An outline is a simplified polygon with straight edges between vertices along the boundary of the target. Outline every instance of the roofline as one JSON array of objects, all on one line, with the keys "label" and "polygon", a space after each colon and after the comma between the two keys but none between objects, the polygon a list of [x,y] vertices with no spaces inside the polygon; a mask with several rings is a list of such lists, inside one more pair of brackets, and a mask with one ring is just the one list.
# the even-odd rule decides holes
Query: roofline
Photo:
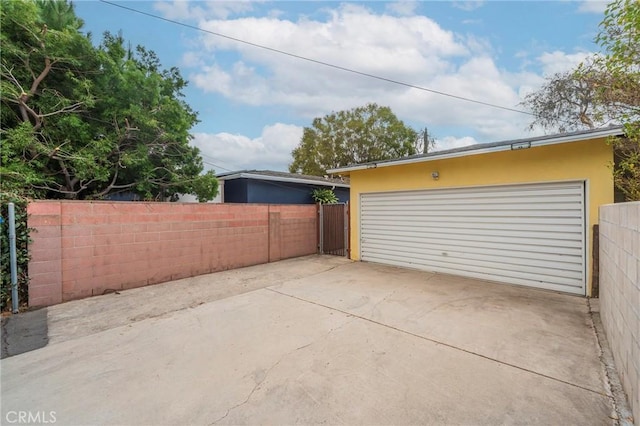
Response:
[{"label": "roofline", "polygon": [[[431,155],[392,160],[384,160],[377,162],[372,162],[343,167],[327,170],[328,173],[340,173],[368,169],[401,165],[424,162],[489,153],[514,150],[565,143],[575,142],[611,136],[623,135],[623,131],[621,127],[615,127],[593,131],[567,135],[565,134],[554,135],[546,138],[532,139],[521,139],[510,141],[506,141],[501,145],[462,151],[448,152],[444,150],[440,156],[437,152]],[[483,144],[476,144],[475,146],[480,146]]]},{"label": "roofline", "polygon": [[240,172],[238,173],[230,174],[223,176],[219,176],[218,179],[223,181],[233,179],[244,178],[284,182],[326,186],[349,188],[351,185],[344,183],[340,183],[302,178],[284,177],[273,176],[250,173]]}]

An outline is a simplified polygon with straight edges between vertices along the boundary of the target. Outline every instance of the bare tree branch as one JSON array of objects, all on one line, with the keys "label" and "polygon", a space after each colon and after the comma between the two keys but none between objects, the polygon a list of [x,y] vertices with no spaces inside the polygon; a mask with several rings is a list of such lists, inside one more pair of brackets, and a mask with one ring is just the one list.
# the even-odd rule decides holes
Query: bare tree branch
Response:
[{"label": "bare tree branch", "polygon": [[74,112],[80,112],[79,109],[81,107],[86,103],[83,102],[77,102],[73,104],[62,108],[62,109],[48,113],[39,115],[40,118],[50,117],[51,116],[63,113]]}]

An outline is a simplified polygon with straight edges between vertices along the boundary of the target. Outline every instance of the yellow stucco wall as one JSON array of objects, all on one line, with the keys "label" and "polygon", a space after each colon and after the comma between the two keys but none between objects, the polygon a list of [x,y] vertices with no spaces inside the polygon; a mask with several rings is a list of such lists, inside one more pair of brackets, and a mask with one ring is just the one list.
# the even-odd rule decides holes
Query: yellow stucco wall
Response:
[{"label": "yellow stucco wall", "polygon": [[[588,237],[587,260],[587,294],[591,295],[591,254],[593,225],[598,223],[598,206],[613,202],[613,180],[609,166],[612,161],[612,149],[603,138],[510,151],[505,151],[402,165],[350,171],[351,199],[351,233],[350,237],[351,259],[360,260],[359,200],[362,193],[407,190],[449,188],[476,186],[563,181],[586,181]],[[438,180],[431,179],[432,171],[438,171],[440,176]]]}]

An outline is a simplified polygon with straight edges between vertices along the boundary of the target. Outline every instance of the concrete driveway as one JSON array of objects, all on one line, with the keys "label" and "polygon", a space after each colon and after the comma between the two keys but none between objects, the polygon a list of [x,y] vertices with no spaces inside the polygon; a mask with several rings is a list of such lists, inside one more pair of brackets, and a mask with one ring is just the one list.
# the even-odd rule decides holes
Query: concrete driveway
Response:
[{"label": "concrete driveway", "polygon": [[[11,318],[6,330],[28,330],[30,321],[44,327],[43,348],[2,359],[2,424],[10,423],[22,413],[60,424],[119,424],[136,425],[175,424],[560,424],[593,425],[612,424],[616,411],[607,387],[599,347],[586,299],[557,293],[365,263],[354,263],[338,257],[312,256],[198,277],[72,302]],[[18,351],[19,339],[9,335],[7,352]]]}]

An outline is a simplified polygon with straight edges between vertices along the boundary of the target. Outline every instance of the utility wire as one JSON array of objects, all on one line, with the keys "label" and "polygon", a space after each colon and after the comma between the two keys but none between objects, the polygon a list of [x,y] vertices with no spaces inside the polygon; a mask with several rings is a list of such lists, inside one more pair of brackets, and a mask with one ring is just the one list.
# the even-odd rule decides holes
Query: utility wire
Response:
[{"label": "utility wire", "polygon": [[105,0],[99,0],[100,2],[123,9],[188,28],[255,47],[309,62],[336,69],[355,74],[387,82],[456,99],[495,108],[527,115],[535,115],[533,113],[513,108],[490,103],[448,93],[380,76],[333,64],[299,55],[274,48],[240,39],[220,33],[204,29],[196,26],[173,20],[157,15]]},{"label": "utility wire", "polygon": [[217,165],[215,166],[229,171],[234,171],[242,169],[232,164],[204,153],[203,154],[202,149],[200,149],[200,155],[209,162],[208,164],[212,165],[216,165],[210,161],[219,161],[228,165],[232,167],[234,169],[230,169],[222,166]]},{"label": "utility wire", "polygon": [[203,163],[214,167],[217,169],[222,169],[230,172],[234,171],[234,170],[223,167],[216,164],[203,159]]}]

